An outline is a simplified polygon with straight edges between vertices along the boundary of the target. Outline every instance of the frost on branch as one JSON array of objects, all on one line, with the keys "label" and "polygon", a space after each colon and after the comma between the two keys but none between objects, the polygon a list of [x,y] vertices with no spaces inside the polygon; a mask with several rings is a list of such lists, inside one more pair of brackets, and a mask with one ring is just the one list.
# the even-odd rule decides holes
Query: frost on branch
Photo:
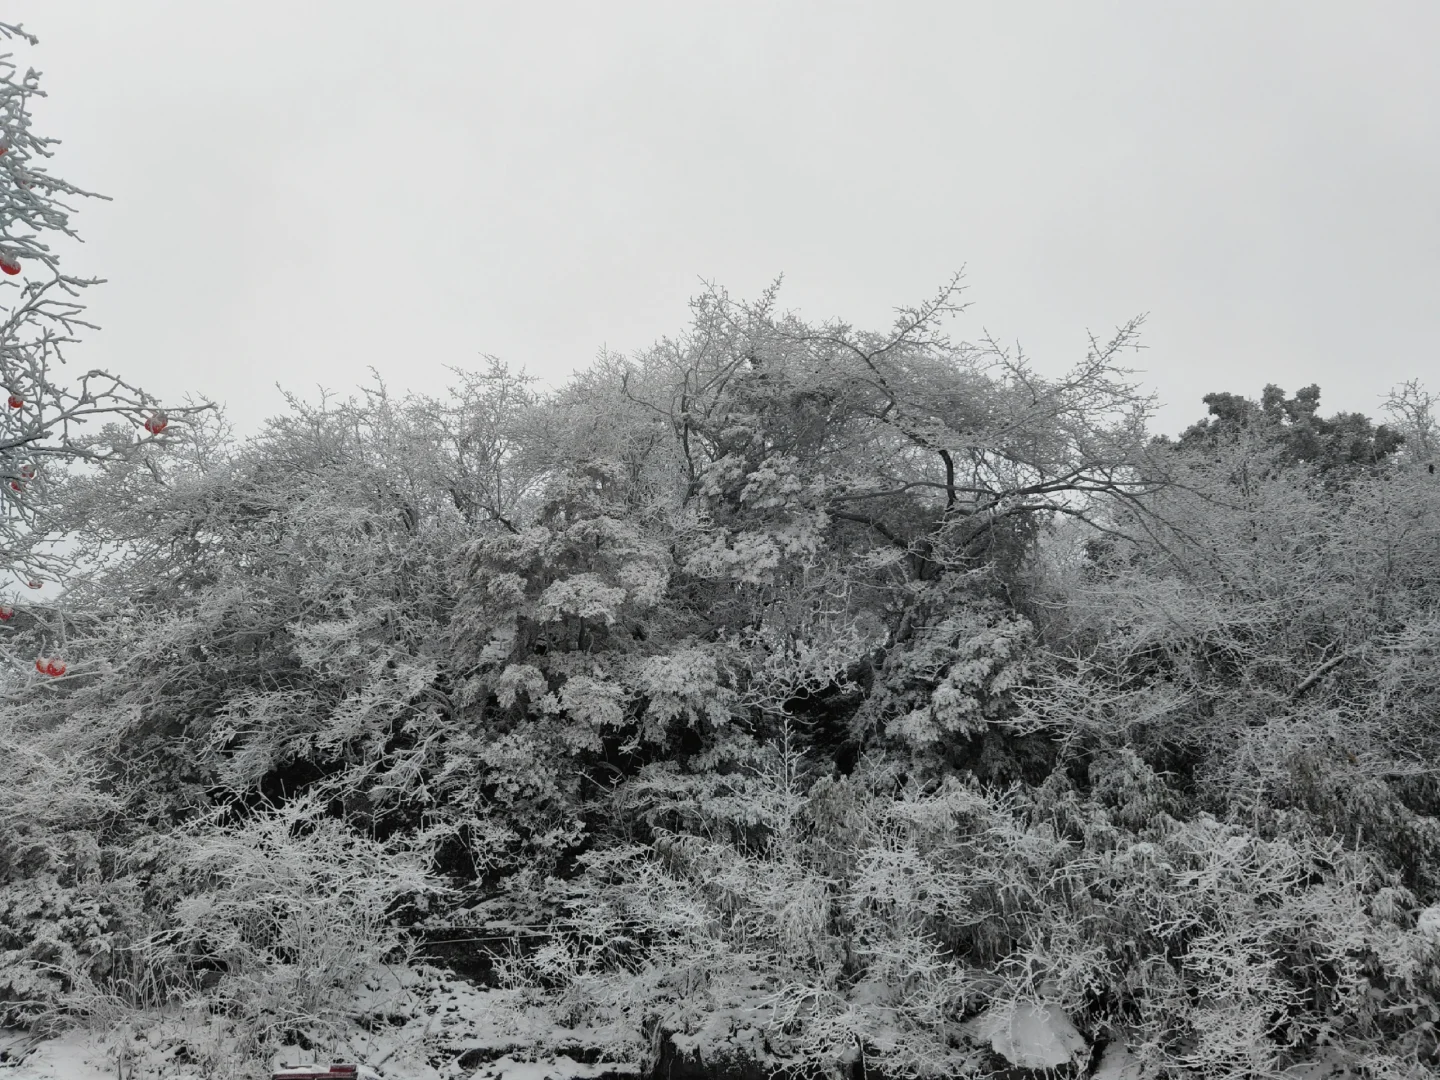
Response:
[{"label": "frost on branch", "polygon": [[960,611],[916,632],[908,647],[894,650],[886,663],[883,681],[861,709],[859,723],[883,722],[886,733],[914,746],[932,745],[943,739],[980,734],[1010,709],[1012,692],[1029,672],[1028,651],[1034,628],[1024,618],[969,608]]},{"label": "frost on branch", "polygon": [[[43,94],[34,68],[21,75],[10,53],[0,54],[0,267],[7,272],[0,280],[0,393],[8,394],[7,408],[0,411],[0,493],[5,497],[0,519],[0,542],[10,569],[37,568],[59,577],[65,562],[33,550],[49,520],[48,486],[32,474],[44,460],[101,463],[114,458],[140,458],[137,430],[150,419],[148,441],[165,429],[170,417],[156,410],[153,396],[106,372],[92,369],[74,382],[56,369],[67,364],[67,349],[78,342],[80,329],[97,329],[84,319],[80,291],[100,281],[67,275],[47,240],[58,235],[79,239],[70,221],[70,197],[100,197],[51,174],[47,164],[58,141],[33,132],[29,104]],[[36,39],[16,26],[0,23],[0,39],[36,44]],[[101,435],[83,435],[80,430],[97,417],[113,421]],[[214,406],[207,404],[170,409],[175,416],[186,417]]]},{"label": "frost on branch", "polygon": [[[193,985],[192,958],[227,969],[212,1005],[232,1004],[258,1033],[295,1018],[295,1002],[340,1022],[365,956],[378,960],[416,910],[506,938],[494,970],[573,1023],[624,1017],[626,1039],[649,1044],[654,1017],[749,1015],[751,1042],[821,1071],[854,1065],[892,1077],[983,1076],[988,1064],[1058,1065],[1107,1039],[1098,1076],[1270,1076],[1336,1042],[1378,1076],[1402,1077],[1403,1055],[1432,1071],[1439,971],[1435,802],[1392,748],[1435,748],[1436,489],[1423,470],[1360,477],[1321,504],[1281,473],[1255,483],[1225,447],[1165,467],[1190,485],[1149,501],[1148,518],[1093,514],[1092,527],[1129,528],[1123,549],[1033,593],[1062,609],[1047,621],[1019,604],[1035,522],[1078,493],[1145,496],[1129,467],[1144,433],[1099,425],[1090,402],[1124,403],[1099,355],[1070,383],[1045,386],[1016,363],[1002,382],[912,334],[895,342],[710,310],[692,343],[586,377],[542,410],[499,370],[457,411],[370,409],[284,417],[247,452],[150,485],[132,464],[66,508],[94,540],[141,535],[147,548],[87,595],[126,608],[87,631],[86,654],[109,669],[51,680],[28,672],[19,697],[0,703],[0,861],[0,908],[52,901],[73,930],[57,954],[72,967],[151,930],[149,959],[171,964],[165,988]],[[88,919],[91,855],[60,834],[94,830],[115,897],[140,894],[152,874],[164,903],[125,908],[113,924]],[[54,950],[45,920],[23,918],[0,977],[30,993]],[[464,893],[464,906],[432,907],[418,868],[430,860]]]}]

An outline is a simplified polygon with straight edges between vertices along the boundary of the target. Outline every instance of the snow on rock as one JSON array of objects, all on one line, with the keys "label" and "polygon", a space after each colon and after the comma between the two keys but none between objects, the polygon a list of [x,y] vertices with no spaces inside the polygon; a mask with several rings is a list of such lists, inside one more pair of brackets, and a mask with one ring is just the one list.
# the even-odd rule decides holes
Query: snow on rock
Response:
[{"label": "snow on rock", "polygon": [[1419,915],[1417,920],[1416,931],[1433,943],[1440,944],[1440,903],[1426,908]]},{"label": "snow on rock", "polygon": [[1358,1068],[1352,1066],[1342,1059],[1339,1051],[1332,1047],[1323,1047],[1313,1061],[1290,1066],[1284,1073],[1288,1080],[1359,1080],[1362,1074]]},{"label": "snow on rock", "polygon": [[1088,1044],[1061,1007],[1053,1003],[1012,1002],[998,1004],[966,1024],[967,1029],[981,1041],[988,1040],[994,1050],[1014,1065],[1024,1068],[1055,1068],[1068,1063],[1087,1050]]},{"label": "snow on rock", "polygon": [[1145,1080],[1141,1064],[1122,1042],[1111,1042],[1102,1052],[1099,1065],[1091,1080]]}]

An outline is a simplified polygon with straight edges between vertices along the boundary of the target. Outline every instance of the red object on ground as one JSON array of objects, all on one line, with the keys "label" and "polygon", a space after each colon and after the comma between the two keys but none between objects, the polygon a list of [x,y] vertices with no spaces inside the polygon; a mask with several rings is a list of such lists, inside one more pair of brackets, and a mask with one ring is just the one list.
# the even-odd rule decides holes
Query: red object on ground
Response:
[{"label": "red object on ground", "polygon": [[144,426],[149,433],[159,435],[168,425],[168,417],[162,412],[156,412],[145,422]]},{"label": "red object on ground", "polygon": [[8,259],[0,256],[0,271],[10,275],[15,275],[21,273],[21,266],[19,262]]},{"label": "red object on ground", "polygon": [[24,403],[24,399],[17,395],[11,394],[8,400],[9,408],[16,409],[23,407]]},{"label": "red object on ground", "polygon": [[327,1080],[327,1078],[355,1078],[358,1074],[358,1066],[353,1064],[314,1064],[310,1065],[286,1066],[272,1072],[272,1080]]},{"label": "red object on ground", "polygon": [[8,621],[14,616],[15,612],[13,608],[8,606],[0,606],[0,621]]}]

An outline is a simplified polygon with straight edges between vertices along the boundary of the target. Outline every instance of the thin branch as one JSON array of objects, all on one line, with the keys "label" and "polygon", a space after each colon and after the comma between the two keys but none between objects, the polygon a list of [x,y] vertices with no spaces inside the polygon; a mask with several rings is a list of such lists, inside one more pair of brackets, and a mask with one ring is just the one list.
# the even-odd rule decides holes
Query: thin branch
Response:
[{"label": "thin branch", "polygon": [[1302,681],[1291,693],[1291,701],[1296,700],[1329,672],[1341,663],[1351,657],[1350,651],[1345,651],[1324,662]]}]

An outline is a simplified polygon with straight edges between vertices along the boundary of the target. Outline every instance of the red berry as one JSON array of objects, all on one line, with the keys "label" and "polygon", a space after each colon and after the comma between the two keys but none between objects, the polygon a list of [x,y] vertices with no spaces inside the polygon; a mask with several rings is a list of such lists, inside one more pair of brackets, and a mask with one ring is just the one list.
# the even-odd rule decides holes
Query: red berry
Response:
[{"label": "red berry", "polygon": [[15,481],[11,481],[10,486],[14,491],[18,492],[22,489],[19,483]]},{"label": "red berry", "polygon": [[8,400],[9,407],[13,409],[19,409],[25,404],[24,399],[17,395],[11,394]]},{"label": "red berry", "polygon": [[64,662],[58,659],[51,659],[47,664],[45,668],[45,673],[53,677],[58,677],[65,674],[67,666]]},{"label": "red berry", "polygon": [[0,257],[0,271],[10,275],[15,275],[21,273],[21,266],[19,262],[4,257]]},{"label": "red berry", "polygon": [[44,674],[46,669],[47,662],[46,658],[36,658],[35,665],[37,672]]},{"label": "red berry", "polygon": [[13,617],[15,613],[13,608],[8,606],[0,606],[0,621],[8,621]]},{"label": "red berry", "polygon": [[36,471],[34,466],[27,464],[21,467],[19,471],[22,478],[27,479],[32,479],[36,476]]},{"label": "red berry", "polygon": [[27,586],[32,589],[39,589],[43,587],[41,581],[31,580],[27,582]]},{"label": "red berry", "polygon": [[163,431],[168,425],[168,417],[162,412],[155,412],[145,423],[143,427],[153,435],[157,435]]}]

